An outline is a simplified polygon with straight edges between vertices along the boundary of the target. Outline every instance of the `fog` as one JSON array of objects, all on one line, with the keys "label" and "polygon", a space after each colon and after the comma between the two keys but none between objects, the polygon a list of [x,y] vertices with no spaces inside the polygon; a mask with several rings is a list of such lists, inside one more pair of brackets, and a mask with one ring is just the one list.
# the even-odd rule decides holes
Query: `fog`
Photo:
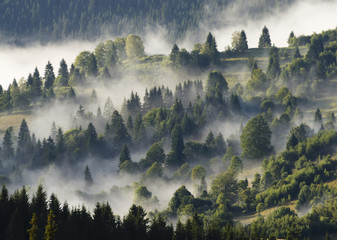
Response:
[{"label": "fog", "polygon": [[[215,16],[210,20],[215,26],[210,28],[210,23],[201,22],[199,27],[204,33],[204,39],[208,31],[215,35],[219,51],[223,51],[225,47],[231,45],[231,39],[233,32],[238,31],[245,30],[247,36],[248,44],[250,48],[258,46],[258,41],[264,26],[268,27],[270,34],[272,43],[279,47],[286,47],[288,38],[291,31],[294,31],[296,36],[305,35],[310,35],[315,32],[319,33],[324,30],[333,29],[337,28],[337,16],[335,12],[337,8],[337,0],[299,0],[286,11],[274,11],[269,13],[265,13],[265,17],[255,20],[248,18],[247,6],[254,4],[253,0],[251,4],[243,0],[241,1],[236,1],[236,4],[227,10]],[[195,39],[192,33],[184,40],[180,42],[181,46],[191,50]],[[202,38],[198,41],[205,41]]]},{"label": "fog", "polygon": [[29,73],[33,73],[36,66],[39,70],[40,74],[43,75],[45,66],[49,60],[53,64],[55,75],[57,73],[61,59],[64,58],[68,65],[69,66],[74,61],[76,56],[82,51],[87,50],[92,51],[97,44],[96,42],[78,41],[68,41],[63,43],[51,44],[44,45],[36,44],[24,47],[8,46],[0,46],[0,82],[3,87],[7,88],[8,84],[12,82],[15,77],[18,82],[23,77],[26,79]]},{"label": "fog", "polygon": [[[61,202],[67,201],[72,207],[84,204],[92,210],[97,201],[109,201],[114,212],[121,215],[125,214],[133,202],[133,182],[139,182],[141,175],[128,176],[119,176],[118,171],[118,158],[105,160],[97,159],[85,159],[72,168],[51,166],[45,169],[36,171],[24,170],[21,174],[21,178],[11,186],[11,191],[23,184],[30,186],[29,190],[30,196],[35,192],[38,184],[42,183],[49,194],[56,193]],[[259,20],[248,22],[246,18],[238,19],[238,14],[243,11],[238,5],[233,7],[230,12],[226,11],[218,16],[216,27],[209,28],[206,23],[200,23],[200,29],[205,35],[210,31],[215,35],[219,51],[224,50],[225,46],[230,45],[232,33],[237,30],[245,30],[248,40],[249,47],[257,47],[259,37],[264,24],[268,27],[270,32],[272,43],[280,47],[287,46],[287,40],[290,32],[294,30],[295,36],[336,28],[337,16],[334,11],[337,7],[337,1],[298,1],[295,5],[285,12],[278,12]],[[106,98],[111,97],[116,109],[120,111],[124,98],[129,98],[131,91],[137,92],[141,99],[143,99],[145,89],[155,85],[168,85],[172,91],[177,82],[172,72],[164,72],[154,81],[145,83],[140,81],[138,72],[123,75],[119,80],[107,85],[95,83],[85,90],[79,87],[75,88],[78,102],[72,103],[56,103],[33,111],[32,117],[29,121],[29,128],[39,139],[48,137],[53,122],[65,132],[74,126],[73,120],[80,103],[85,109],[96,115],[97,106],[103,109]],[[56,44],[41,45],[37,44],[24,47],[0,46],[0,82],[5,89],[14,79],[26,78],[37,66],[42,76],[48,60],[52,62],[56,75],[60,61],[63,57],[69,66],[80,52],[85,50],[93,51],[98,42],[76,41],[70,41]],[[153,29],[148,28],[143,37],[146,54],[169,54],[173,43],[168,42],[167,31],[162,26],[158,26]],[[158,209],[162,211],[166,208],[175,190],[182,186],[183,182],[168,183],[163,180],[147,186],[153,197],[157,195],[159,202]],[[214,124],[205,128],[202,134],[202,138],[206,137],[210,130],[216,135],[221,132],[226,140],[233,135],[238,136],[241,125],[240,120],[235,123]],[[84,185],[84,170],[86,165],[89,165],[95,184],[89,188]],[[188,36],[177,43],[180,48],[184,47],[191,51],[195,42],[192,36]],[[258,166],[248,166],[252,170],[239,177],[251,180],[256,172],[262,171]],[[137,162],[145,156],[146,150],[136,152],[131,152],[132,160]],[[94,88],[97,93],[98,99],[93,101],[88,101],[90,94]],[[94,126],[99,130],[105,126]],[[182,76],[183,80],[190,79],[186,76]],[[189,186],[189,191],[193,192],[193,188]],[[198,40],[204,43],[204,38]],[[204,80],[206,76],[199,76]],[[82,126],[84,130],[88,126]],[[223,21],[228,21],[225,25]]]},{"label": "fog", "polygon": [[[319,1],[315,0],[299,0],[287,11],[273,12],[258,20],[252,20],[245,16],[243,8],[247,4],[238,3],[222,13],[216,16],[216,19],[212,19],[214,27],[210,27],[206,22],[200,22],[199,30],[204,37],[197,39],[189,34],[185,39],[178,41],[179,47],[183,47],[191,51],[196,40],[200,42],[204,42],[206,34],[210,31],[215,35],[217,41],[218,49],[222,52],[225,47],[231,45],[231,37],[233,32],[239,30],[245,30],[247,37],[249,47],[257,47],[262,28],[265,24],[270,32],[272,43],[279,47],[283,47],[287,46],[287,39],[292,30],[296,36],[307,35],[325,30],[336,28],[337,16],[335,12],[337,8],[337,0],[331,0]],[[78,41],[68,41],[62,43],[54,44],[50,44],[42,46],[38,44],[26,47],[4,46],[0,46],[0,82],[5,88],[12,82],[15,77],[18,81],[22,77],[27,77],[34,69],[36,65],[42,74],[46,63],[50,60],[54,67],[55,72],[57,72],[60,60],[64,58],[69,65],[74,62],[75,58],[81,51],[86,50],[93,51],[98,42]],[[143,37],[146,54],[169,54],[173,43],[168,42],[168,35],[166,29],[160,26],[154,27],[147,27]],[[114,39],[111,36],[106,39]]]},{"label": "fog", "polygon": [[[45,169],[37,170],[31,170],[25,169],[16,176],[12,177],[13,183],[8,186],[11,193],[25,185],[31,199],[36,191],[39,184],[42,184],[49,197],[54,192],[61,203],[67,202],[71,208],[85,205],[86,208],[92,212],[97,202],[109,202],[114,213],[123,216],[127,213],[129,209],[134,202],[134,195],[135,189],[141,177],[141,174],[125,175],[118,173],[118,158],[105,160],[92,158],[82,161],[71,167],[67,166],[61,166],[51,165]],[[153,211],[157,210],[162,211],[168,208],[168,204],[174,193],[184,182],[170,182],[163,180],[157,179],[155,183],[148,183],[146,184],[149,191],[152,192],[152,197],[157,197],[159,201],[157,204],[147,205],[144,206],[147,211]],[[92,186],[86,186],[84,179],[84,170],[86,166],[89,166],[94,183]],[[137,162],[145,154],[133,153],[132,158]],[[193,193],[192,184],[186,186]]]}]

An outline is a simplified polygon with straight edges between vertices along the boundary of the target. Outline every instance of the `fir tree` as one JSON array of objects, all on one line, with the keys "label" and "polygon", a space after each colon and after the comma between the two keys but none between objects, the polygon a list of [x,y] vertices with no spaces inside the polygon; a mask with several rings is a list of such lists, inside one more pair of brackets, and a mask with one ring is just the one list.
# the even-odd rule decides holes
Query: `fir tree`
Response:
[{"label": "fir tree", "polygon": [[259,39],[259,42],[258,47],[261,48],[266,48],[271,47],[271,41],[268,28],[265,25],[262,31],[262,33]]},{"label": "fir tree", "polygon": [[37,240],[38,238],[38,232],[39,230],[37,224],[37,218],[36,213],[33,213],[32,220],[31,218],[30,225],[31,223],[31,228],[27,230],[27,231],[29,235],[29,240]]},{"label": "fir tree", "polygon": [[57,230],[57,226],[55,220],[55,215],[54,215],[52,210],[50,210],[48,216],[47,220],[47,224],[45,228],[44,239],[47,240],[55,240],[55,238]]},{"label": "fir tree", "polygon": [[85,185],[88,187],[92,186],[94,183],[92,176],[90,172],[90,168],[89,170],[88,164],[85,169],[84,174]]},{"label": "fir tree", "polygon": [[5,132],[3,139],[2,148],[2,156],[4,160],[8,160],[14,157],[14,152],[12,136],[13,136],[13,127],[9,127]]},{"label": "fir tree", "polygon": [[131,158],[130,153],[128,149],[126,144],[124,144],[121,151],[120,155],[119,162],[118,166],[120,167],[125,161],[131,161]]},{"label": "fir tree", "polygon": [[44,86],[45,89],[50,89],[52,87],[55,80],[55,76],[52,64],[51,64],[49,60],[48,63],[45,68],[44,79],[45,79]]}]

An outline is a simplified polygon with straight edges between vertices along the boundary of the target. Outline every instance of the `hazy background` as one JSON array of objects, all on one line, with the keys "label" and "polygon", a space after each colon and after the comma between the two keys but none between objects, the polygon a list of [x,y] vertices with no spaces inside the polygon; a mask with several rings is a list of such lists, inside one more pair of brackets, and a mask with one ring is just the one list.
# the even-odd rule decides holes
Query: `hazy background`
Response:
[{"label": "hazy background", "polygon": [[[247,37],[249,47],[257,47],[259,37],[265,24],[269,29],[272,43],[279,47],[286,47],[288,36],[292,30],[296,36],[303,35],[307,35],[324,30],[332,29],[336,28],[337,18],[336,10],[337,8],[337,0],[331,0],[322,1],[316,0],[301,0],[296,2],[287,12],[276,12],[266,13],[266,17],[257,21],[245,18],[245,1],[242,1],[228,10],[217,16],[212,21],[216,22],[216,28],[209,28],[207,23],[199,22],[199,29],[206,35],[210,31],[215,35],[219,51],[223,51],[225,47],[231,44],[231,37],[233,32],[237,30],[245,30]],[[64,58],[69,66],[80,52],[84,50],[93,51],[98,42],[78,41],[66,41],[66,42],[55,44],[49,44],[44,46],[36,45],[25,47],[18,47],[0,46],[0,83],[5,89],[12,82],[15,77],[18,80],[23,77],[27,78],[28,74],[37,66],[42,76],[45,66],[49,59],[53,65],[56,75],[58,69],[60,60]],[[169,54],[173,44],[168,42],[167,31],[161,25],[154,28],[148,27],[146,33],[142,36],[147,54]],[[178,43],[180,48],[184,47],[190,51],[196,42],[195,36],[189,35]],[[115,38],[105,36],[102,40]],[[206,39],[199,39],[199,42],[204,42]]]}]

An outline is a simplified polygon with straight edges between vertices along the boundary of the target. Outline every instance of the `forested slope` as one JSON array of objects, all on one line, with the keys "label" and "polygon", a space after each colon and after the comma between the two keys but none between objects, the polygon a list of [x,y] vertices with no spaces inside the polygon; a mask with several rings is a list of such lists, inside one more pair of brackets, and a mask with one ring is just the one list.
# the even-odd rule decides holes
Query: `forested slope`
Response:
[{"label": "forested slope", "polygon": [[[48,61],[43,72],[36,68],[25,78],[13,81],[7,89],[0,88],[0,109],[3,115],[30,108],[32,120],[40,112],[46,115],[34,133],[29,122],[23,119],[18,130],[9,125],[5,131],[0,152],[0,181],[5,185],[0,192],[0,237],[7,239],[28,239],[29,234],[39,240],[44,236],[50,239],[113,239],[253,239],[270,238],[303,239],[316,235],[321,237],[328,233],[337,233],[335,201],[337,194],[334,184],[337,178],[336,147],[337,143],[336,120],[334,109],[337,69],[336,65],[337,29],[311,35],[307,44],[300,44],[300,38],[290,33],[289,48],[280,49],[271,45],[268,29],[263,27],[258,49],[249,49],[244,31],[237,33],[238,38],[231,48],[223,52],[218,51],[215,37],[210,32],[204,43],[197,43],[191,52],[174,44],[169,55],[146,56],[141,37],[133,34],[99,43],[93,52],[81,51],[72,64],[60,61],[57,73]],[[49,198],[40,184],[35,191],[24,187],[16,191],[12,188],[24,185],[32,174],[36,184],[45,171],[44,183],[53,178],[52,187],[75,181],[68,193],[81,202],[111,201],[115,204],[98,204],[89,211],[85,206],[70,208],[66,202],[62,205],[54,193]],[[147,86],[141,91],[130,89],[120,107],[115,107],[111,97],[125,91],[127,82],[141,82]],[[266,217],[258,217],[245,227],[233,217],[255,215],[270,208],[277,209]],[[47,114],[60,107],[68,107],[67,111],[59,111],[48,131],[41,131],[42,123],[51,118]],[[121,218],[114,214],[118,209],[118,201],[136,203]],[[244,172],[254,166],[262,167],[250,178]],[[227,79],[230,74],[242,74],[244,80],[240,82],[237,78]],[[61,115],[69,115],[70,123],[65,128]],[[327,94],[331,99],[324,104],[316,100]],[[245,67],[228,66],[228,62],[236,62]],[[163,79],[172,81],[170,87],[163,85]],[[167,197],[166,193],[173,185],[174,191]],[[137,80],[131,81],[130,76]]]},{"label": "forested slope", "polygon": [[28,40],[37,40],[42,42],[72,38],[77,39],[94,39],[103,34],[115,36],[132,33],[139,34],[144,33],[147,26],[153,27],[159,24],[167,29],[171,40],[175,40],[184,36],[188,31],[197,32],[200,23],[211,26],[219,22],[218,17],[222,19],[225,15],[217,16],[224,10],[235,6],[244,6],[244,12],[249,16],[256,18],[262,15],[267,14],[276,9],[283,9],[291,4],[293,0],[272,1],[258,0],[248,3],[244,2],[240,3],[232,0],[220,1],[196,0],[191,1],[163,0],[158,1],[154,0],[139,1],[135,0],[120,0],[116,1],[104,0],[89,0],[67,1],[62,0],[54,1],[35,0],[15,1],[4,0],[0,2],[0,40],[13,42],[19,44],[25,43]]}]

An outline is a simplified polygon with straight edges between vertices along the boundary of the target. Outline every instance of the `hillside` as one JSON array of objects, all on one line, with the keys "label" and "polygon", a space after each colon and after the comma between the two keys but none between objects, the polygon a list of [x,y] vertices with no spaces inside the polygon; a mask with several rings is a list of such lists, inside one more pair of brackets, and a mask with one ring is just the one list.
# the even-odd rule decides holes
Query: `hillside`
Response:
[{"label": "hillside", "polygon": [[0,129],[3,133],[0,154],[0,183],[4,185],[0,193],[0,239],[27,239],[32,236],[38,239],[140,239],[144,240],[171,239],[291,239],[322,238],[337,233],[336,215],[337,139],[335,110],[337,82],[337,28],[307,37],[290,35],[288,48],[272,46],[268,28],[263,27],[258,48],[248,48],[247,39],[244,31],[233,33],[232,46],[222,51],[218,50],[215,37],[210,32],[203,43],[195,43],[193,50],[189,51],[174,44],[169,55],[146,55],[142,38],[133,34],[99,43],[93,51],[82,50],[71,63],[62,59],[57,67],[48,62],[43,70],[36,68],[25,78],[14,80],[7,89],[0,87]]},{"label": "hillside", "polygon": [[[128,0],[109,1],[107,0],[80,0],[75,2],[63,1],[27,0],[22,2],[12,1],[0,1],[0,38],[1,42],[7,42],[20,45],[34,41],[39,41],[42,43],[71,39],[96,39],[103,35],[114,36],[127,35],[131,33],[138,34],[144,34],[148,30],[159,25],[167,29],[170,40],[173,42],[186,36],[187,33],[199,34],[199,24],[203,23],[211,28],[220,21],[215,16],[219,15],[224,11],[228,9],[234,9],[242,3],[230,0],[221,1],[196,0],[183,2],[176,0],[148,0],[144,1]],[[256,19],[273,11],[289,7],[294,1],[285,0],[279,1],[253,0],[248,5],[245,3],[247,16]]]}]

